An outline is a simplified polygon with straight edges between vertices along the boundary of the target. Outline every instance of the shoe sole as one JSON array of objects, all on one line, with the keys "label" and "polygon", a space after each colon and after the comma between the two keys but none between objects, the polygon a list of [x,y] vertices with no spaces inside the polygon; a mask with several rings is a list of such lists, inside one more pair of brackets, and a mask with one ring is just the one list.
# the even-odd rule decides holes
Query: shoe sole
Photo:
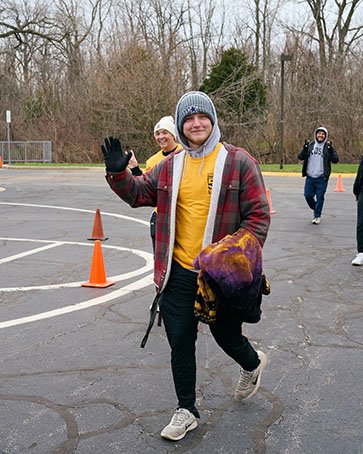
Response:
[{"label": "shoe sole", "polygon": [[189,426],[186,429],[181,435],[177,437],[173,437],[172,435],[168,434],[163,434],[163,432],[162,431],[160,435],[165,439],[171,440],[173,441],[177,441],[183,438],[184,438],[187,433],[188,432],[195,429],[198,426],[197,421],[193,421],[193,423]]},{"label": "shoe sole", "polygon": [[241,401],[245,401],[249,399],[256,394],[260,386],[261,378],[262,373],[265,368],[267,364],[267,357],[268,356],[264,355],[263,359],[259,358],[261,361],[261,369],[257,379],[256,385],[254,390],[246,397],[242,399],[238,399]]}]

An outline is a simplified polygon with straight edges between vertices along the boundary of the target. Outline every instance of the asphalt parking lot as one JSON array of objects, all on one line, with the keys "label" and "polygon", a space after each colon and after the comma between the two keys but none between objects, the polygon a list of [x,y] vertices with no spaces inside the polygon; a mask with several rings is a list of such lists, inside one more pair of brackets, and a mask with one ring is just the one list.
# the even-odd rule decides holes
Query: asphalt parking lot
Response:
[{"label": "asphalt parking lot", "polygon": [[[169,421],[176,404],[169,363],[169,350],[163,327],[154,326],[145,349],[139,347],[148,321],[148,308],[153,298],[151,241],[149,235],[150,208],[131,209],[113,194],[105,181],[103,169],[21,169],[2,167],[0,172],[0,454],[114,454],[182,453],[189,454],[320,454],[363,453],[363,267],[352,267],[351,262],[355,255],[356,203],[352,194],[353,177],[343,177],[344,192],[333,192],[338,179],[334,175],[329,182],[321,225],[311,225],[311,213],[303,198],[304,179],[298,176],[265,176],[266,186],[270,191],[273,213],[271,226],[264,250],[264,268],[272,288],[271,295],[264,297],[262,320],[256,325],[244,325],[244,331],[257,348],[267,352],[269,363],[262,377],[262,385],[255,397],[245,403],[234,402],[233,393],[238,377],[238,367],[215,344],[206,325],[200,325],[197,347],[198,368],[197,383],[197,404],[201,414],[198,428],[176,443],[163,440],[158,433]],[[97,207],[101,212],[103,230],[108,239],[101,244],[106,275],[116,283],[108,288],[87,288],[80,285],[89,279],[94,242],[89,240]]]}]

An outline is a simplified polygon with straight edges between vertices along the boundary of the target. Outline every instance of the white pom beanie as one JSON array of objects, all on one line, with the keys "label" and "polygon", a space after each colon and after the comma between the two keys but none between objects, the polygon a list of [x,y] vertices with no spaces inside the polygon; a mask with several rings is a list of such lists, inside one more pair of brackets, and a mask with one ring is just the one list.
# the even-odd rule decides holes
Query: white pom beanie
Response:
[{"label": "white pom beanie", "polygon": [[165,129],[166,130],[170,132],[174,137],[175,138],[176,136],[174,120],[172,116],[166,116],[161,118],[154,128],[154,135],[159,130]]}]

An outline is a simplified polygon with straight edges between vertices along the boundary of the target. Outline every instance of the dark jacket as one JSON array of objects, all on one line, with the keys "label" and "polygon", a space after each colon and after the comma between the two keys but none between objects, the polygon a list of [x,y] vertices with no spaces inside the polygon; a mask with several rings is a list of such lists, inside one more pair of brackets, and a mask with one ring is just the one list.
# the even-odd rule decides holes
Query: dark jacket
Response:
[{"label": "dark jacket", "polygon": [[363,191],[363,154],[362,154],[360,163],[358,169],[357,173],[353,186],[353,193],[357,198],[361,191],[362,193]]},{"label": "dark jacket", "polygon": [[[323,177],[326,181],[329,179],[331,171],[331,162],[336,164],[339,160],[338,155],[334,147],[328,142],[325,142],[323,149]],[[298,160],[304,160],[302,171],[302,175],[303,177],[307,176],[307,170],[308,160],[311,153],[313,151],[315,142],[309,142],[308,146],[303,148],[298,155]]]}]

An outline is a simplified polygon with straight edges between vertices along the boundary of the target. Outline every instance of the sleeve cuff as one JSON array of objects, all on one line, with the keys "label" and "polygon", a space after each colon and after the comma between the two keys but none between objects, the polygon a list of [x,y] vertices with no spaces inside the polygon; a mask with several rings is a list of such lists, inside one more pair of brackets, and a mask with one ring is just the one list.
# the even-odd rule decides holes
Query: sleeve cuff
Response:
[{"label": "sleeve cuff", "polygon": [[134,176],[139,176],[143,174],[143,173],[139,166],[132,168],[131,171]]}]

